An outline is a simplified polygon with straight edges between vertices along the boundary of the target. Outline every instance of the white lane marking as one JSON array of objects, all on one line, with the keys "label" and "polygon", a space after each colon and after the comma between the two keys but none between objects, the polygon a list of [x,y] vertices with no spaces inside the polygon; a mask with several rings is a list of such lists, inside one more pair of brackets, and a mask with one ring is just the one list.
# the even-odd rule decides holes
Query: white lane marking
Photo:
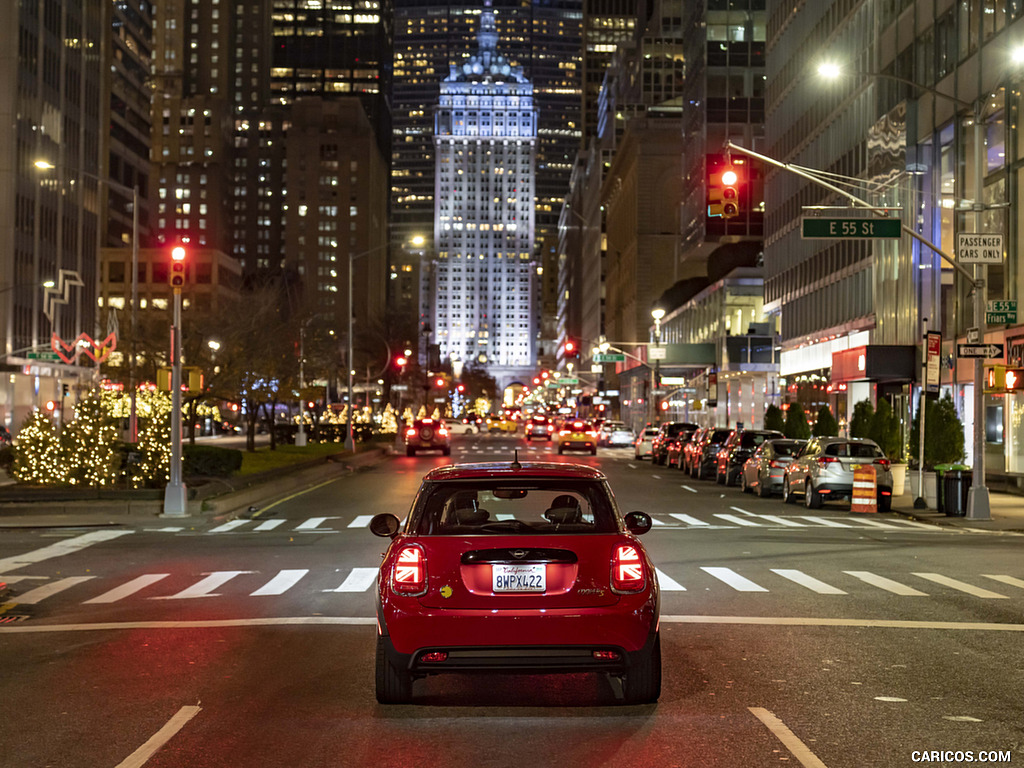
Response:
[{"label": "white lane marking", "polygon": [[750,517],[756,517],[757,515],[741,508],[733,506],[730,506],[730,509],[737,512]]},{"label": "white lane marking", "polygon": [[720,513],[715,513],[714,516],[719,518],[739,525],[751,527],[761,527],[760,524],[738,516]]},{"label": "white lane marking", "polygon": [[373,516],[369,515],[359,515],[346,527],[351,528],[362,528],[368,526],[369,523]]},{"label": "white lane marking", "polygon": [[0,583],[13,584],[25,580],[46,580],[50,577],[44,576],[32,576],[19,574],[17,575],[0,575]]},{"label": "white lane marking", "polygon": [[79,584],[90,580],[96,577],[92,576],[83,576],[79,577],[68,577],[49,584],[38,587],[23,594],[15,597],[12,601],[18,604],[36,604],[49,597]]},{"label": "white lane marking", "polygon": [[636,469],[637,467],[638,466],[631,462],[629,462],[628,465],[631,469]]},{"label": "white lane marking", "polygon": [[332,590],[323,590],[326,592],[364,592],[375,583],[378,571],[378,568],[371,568],[361,567],[359,568],[353,568],[339,587]]},{"label": "white lane marking", "polygon": [[948,720],[955,722],[984,722],[980,719],[969,716],[949,716],[947,715],[942,718]]},{"label": "white lane marking", "polygon": [[848,594],[842,590],[821,581],[798,570],[792,569],[770,569],[772,572],[821,594],[843,595]]},{"label": "white lane marking", "polygon": [[304,576],[309,572],[308,569],[295,569],[291,570],[282,570],[271,579],[268,583],[251,593],[250,596],[278,595],[282,594],[293,586]]},{"label": "white lane marking", "polygon": [[991,599],[1007,599],[1007,596],[984,589],[959,580],[948,577],[935,573],[927,573],[915,572],[913,575],[972,595],[980,598]]},{"label": "white lane marking", "polygon": [[680,487],[692,493],[697,493],[699,492],[695,489],[686,485],[680,485]]},{"label": "white lane marking", "polygon": [[511,520],[515,519],[515,515],[510,513],[502,513],[494,515],[498,521],[504,521]]},{"label": "white lane marking", "polygon": [[742,576],[729,568],[721,567],[701,567],[702,570],[730,586],[738,591],[745,592],[767,592],[768,590]]},{"label": "white lane marking", "polygon": [[41,561],[74,553],[90,546],[117,538],[135,532],[131,530],[105,530],[93,532],[58,542],[21,555],[0,559],[0,573],[6,572],[24,567]]},{"label": "white lane marking", "polygon": [[244,519],[235,519],[215,527],[209,530],[208,533],[226,533],[249,523],[251,521]]},{"label": "white lane marking", "polygon": [[169,526],[157,528],[143,528],[142,530],[146,532],[162,532],[175,533],[184,531],[186,529],[183,527]]},{"label": "white lane marking", "polygon": [[833,519],[811,516],[805,516],[801,515],[800,518],[803,519],[820,524],[827,527],[846,528],[853,527],[846,523],[840,522]]},{"label": "white lane marking", "polygon": [[896,594],[904,596],[927,596],[927,593],[925,593],[900,583],[867,571],[845,571],[843,572],[871,585]]},{"label": "white lane marking", "polygon": [[757,517],[765,520],[788,527],[807,527],[805,524],[777,516],[773,515],[763,515],[757,515]]},{"label": "white lane marking", "polygon": [[883,529],[898,530],[898,526],[873,520],[863,519],[857,519],[856,522],[865,526],[874,527]]},{"label": "white lane marking", "polygon": [[873,699],[884,702],[897,703],[903,703],[908,701],[907,699],[899,697],[883,696],[877,696]]},{"label": "white lane marking", "polygon": [[170,574],[165,573],[161,574],[144,574],[118,587],[112,589],[94,598],[84,601],[84,604],[101,604],[112,603],[129,596],[169,576]]},{"label": "white lane marking", "polygon": [[1024,589],[1024,580],[1019,579],[1008,575],[1003,575],[981,574],[986,578],[990,579],[1012,586],[1018,587]]},{"label": "white lane marking", "polygon": [[670,516],[682,522],[695,526],[707,526],[711,524],[686,514],[680,513],[670,513]]},{"label": "white lane marking", "polygon": [[828,768],[778,717],[777,717],[767,709],[756,707],[748,707],[749,711],[762,722],[805,768]]},{"label": "white lane marking", "polygon": [[661,527],[670,526],[670,523],[667,523],[659,519],[655,516],[651,515],[652,522],[652,526],[657,527]]},{"label": "white lane marking", "polygon": [[175,599],[186,599],[208,597],[216,597],[220,595],[212,591],[239,575],[252,573],[252,571],[216,571],[206,575],[197,583],[173,595],[155,597],[150,599],[170,600]]},{"label": "white lane marking", "polygon": [[267,520],[262,522],[254,528],[255,531],[266,531],[271,530],[285,523],[285,519],[275,519],[273,520]]},{"label": "white lane marking", "polygon": [[656,569],[658,577],[658,584],[662,591],[686,591],[685,587],[680,584],[666,574],[661,569]]},{"label": "white lane marking", "polygon": [[185,724],[201,711],[201,706],[183,706],[162,728],[127,758],[116,766],[116,768],[138,768],[143,765],[165,744],[178,733]]},{"label": "white lane marking", "polygon": [[651,477],[654,479],[661,479],[661,476],[653,473]]},{"label": "white lane marking", "polygon": [[313,517],[296,526],[295,530],[312,530],[317,528],[324,522],[331,519],[340,519],[337,517]]},{"label": "white lane marking", "polygon": [[[72,624],[53,624],[37,623],[4,625],[0,626],[0,635],[12,634],[151,629],[191,629],[262,626],[376,626],[376,617],[312,616],[268,617],[261,618],[182,621],[95,622]],[[665,623],[722,625],[801,626],[828,626],[832,627],[985,631],[1024,633],[1024,624],[866,619],[848,619],[805,617],[727,616],[692,615],[662,615],[659,620]]]}]

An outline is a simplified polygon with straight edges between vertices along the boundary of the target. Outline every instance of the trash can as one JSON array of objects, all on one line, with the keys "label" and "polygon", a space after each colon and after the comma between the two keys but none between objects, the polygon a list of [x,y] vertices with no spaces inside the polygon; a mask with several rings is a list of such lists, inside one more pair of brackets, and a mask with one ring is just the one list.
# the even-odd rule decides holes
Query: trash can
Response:
[{"label": "trash can", "polygon": [[963,465],[957,465],[944,473],[942,480],[944,503],[943,513],[948,516],[965,516],[968,504],[968,495],[973,479],[973,472],[967,467]]},{"label": "trash can", "polygon": [[936,475],[936,509],[941,514],[947,514],[946,495],[944,485],[945,475],[953,469],[956,465],[946,464],[940,464],[935,466],[934,470]]}]

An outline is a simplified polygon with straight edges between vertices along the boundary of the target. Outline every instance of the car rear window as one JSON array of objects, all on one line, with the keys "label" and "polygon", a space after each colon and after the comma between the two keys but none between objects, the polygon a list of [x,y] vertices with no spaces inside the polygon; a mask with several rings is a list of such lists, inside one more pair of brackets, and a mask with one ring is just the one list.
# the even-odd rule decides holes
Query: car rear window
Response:
[{"label": "car rear window", "polygon": [[825,451],[825,455],[838,457],[842,458],[846,457],[853,458],[877,458],[883,455],[880,449],[874,445],[862,443],[834,443],[826,446]]},{"label": "car rear window", "polygon": [[725,441],[731,433],[731,430],[727,429],[720,429],[714,431],[709,441],[711,443],[720,443]]},{"label": "car rear window", "polygon": [[744,432],[741,437],[741,446],[745,448],[755,447],[774,437],[770,434],[759,433],[753,432]]},{"label": "car rear window", "polygon": [[614,501],[606,485],[598,482],[545,478],[513,481],[485,481],[437,483],[425,485],[417,496],[410,520],[410,531],[424,535],[516,535],[613,533],[618,530],[617,514]]},{"label": "car rear window", "polygon": [[802,447],[802,443],[793,443],[775,442],[772,447],[777,456],[796,456]]}]

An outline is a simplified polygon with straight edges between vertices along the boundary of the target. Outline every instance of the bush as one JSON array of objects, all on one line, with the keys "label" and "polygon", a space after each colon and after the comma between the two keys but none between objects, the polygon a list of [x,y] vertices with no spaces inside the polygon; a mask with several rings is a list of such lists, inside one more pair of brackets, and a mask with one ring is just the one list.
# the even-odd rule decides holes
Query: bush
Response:
[{"label": "bush", "polygon": [[811,433],[803,406],[798,401],[790,404],[787,414],[783,431],[786,437],[793,439],[808,439],[811,435]]},{"label": "bush", "polygon": [[784,412],[777,406],[771,403],[766,410],[764,418],[764,429],[769,430],[774,430],[784,432],[785,428],[785,419]]},{"label": "bush", "polygon": [[[887,399],[881,398],[870,422],[869,432],[867,436],[878,444],[886,456],[894,462],[902,461],[903,453],[900,437],[900,425]],[[928,427],[926,423],[926,433]]]},{"label": "bush", "polygon": [[[937,465],[959,463],[965,456],[965,446],[963,426],[958,417],[952,400],[948,394],[940,400],[927,400],[926,409],[924,465],[925,470],[931,470]],[[910,454],[913,459],[918,460],[920,441],[920,405],[910,434]]]},{"label": "bush", "polygon": [[839,426],[828,405],[822,405],[818,411],[814,427],[812,433],[815,436],[837,436],[839,432]]},{"label": "bush", "polygon": [[203,445],[185,445],[183,449],[183,473],[187,476],[228,477],[242,467],[243,453],[239,450]]},{"label": "bush", "polygon": [[859,437],[864,438],[870,436],[871,423],[874,415],[874,408],[870,400],[865,399],[856,403],[854,409],[852,417],[849,423],[849,433],[850,437]]}]

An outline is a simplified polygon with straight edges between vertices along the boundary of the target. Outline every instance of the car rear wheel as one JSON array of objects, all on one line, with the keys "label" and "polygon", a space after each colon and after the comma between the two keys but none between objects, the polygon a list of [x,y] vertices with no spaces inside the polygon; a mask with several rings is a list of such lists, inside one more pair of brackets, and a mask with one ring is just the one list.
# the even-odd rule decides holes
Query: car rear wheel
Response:
[{"label": "car rear wheel", "polygon": [[622,680],[624,704],[639,704],[656,702],[660,696],[661,688],[661,667],[660,634],[655,640],[650,653],[628,669]]},{"label": "car rear wheel", "polygon": [[386,704],[397,704],[408,703],[412,696],[412,679],[407,671],[398,669],[388,660],[384,645],[384,639],[378,635],[376,650],[375,687],[376,698],[379,703]]},{"label": "car rear wheel", "polygon": [[770,490],[767,486],[763,479],[759,477],[758,481],[757,490],[757,495],[762,498],[767,498],[770,494]]},{"label": "car rear wheel", "polygon": [[787,478],[784,482],[782,494],[782,499],[784,503],[789,504],[795,503],[795,499],[792,494],[790,487],[790,484]]},{"label": "car rear wheel", "polygon": [[727,485],[727,474],[719,473],[716,469],[716,483],[720,485]]},{"label": "car rear wheel", "polygon": [[813,483],[809,480],[805,480],[805,506],[809,509],[819,509],[822,505],[822,495],[814,488]]},{"label": "car rear wheel", "polygon": [[747,485],[745,474],[744,472],[740,472],[740,488],[743,493],[751,493],[752,489]]},{"label": "car rear wheel", "polygon": [[879,495],[877,498],[877,509],[881,512],[889,512],[891,509],[891,495]]}]

